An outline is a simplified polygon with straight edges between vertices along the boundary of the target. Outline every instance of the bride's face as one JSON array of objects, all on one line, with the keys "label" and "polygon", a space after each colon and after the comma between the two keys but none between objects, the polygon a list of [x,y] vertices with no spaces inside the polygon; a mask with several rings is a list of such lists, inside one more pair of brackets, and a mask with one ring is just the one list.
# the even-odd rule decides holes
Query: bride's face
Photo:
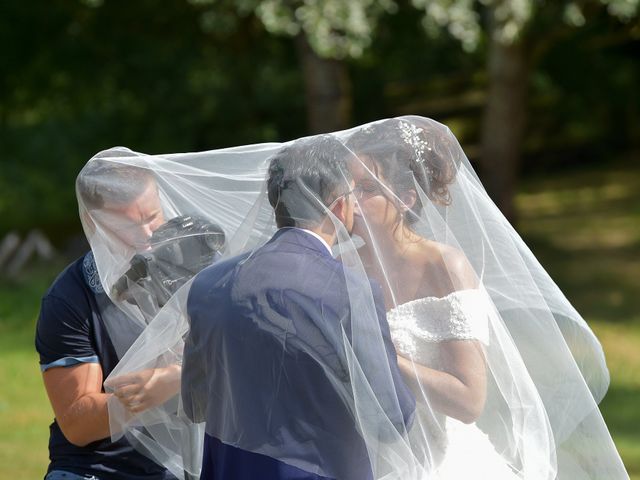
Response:
[{"label": "bride's face", "polygon": [[377,164],[365,156],[360,156],[361,162],[355,162],[352,173],[355,184],[355,192],[357,203],[354,212],[354,222],[353,233],[358,235],[364,239],[369,238],[373,234],[392,232],[397,226],[400,220],[400,212],[393,198],[390,187]]}]

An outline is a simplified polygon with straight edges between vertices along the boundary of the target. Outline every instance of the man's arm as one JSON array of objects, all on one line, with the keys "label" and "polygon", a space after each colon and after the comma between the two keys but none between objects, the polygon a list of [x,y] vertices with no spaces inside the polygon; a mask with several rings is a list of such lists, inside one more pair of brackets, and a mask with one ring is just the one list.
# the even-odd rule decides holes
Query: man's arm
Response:
[{"label": "man's arm", "polygon": [[36,330],[36,348],[40,356],[40,362],[45,387],[57,421],[67,440],[78,446],[84,446],[92,442],[110,436],[107,403],[110,396],[102,392],[103,372],[91,337],[89,320],[92,314],[90,306],[73,272],[68,270],[57,281],[54,287],[66,296],[48,293],[44,296]]},{"label": "man's arm", "polygon": [[[369,383],[387,417],[397,431],[401,432],[408,429],[412,421],[415,408],[415,399],[402,377],[398,365],[396,352],[392,341],[387,321],[381,289],[377,283],[371,281],[371,292],[374,300],[378,325],[386,356],[386,360],[382,358],[363,358],[367,351],[360,352],[360,362]],[[376,328],[376,321],[372,319],[372,328]],[[394,435],[390,434],[383,434],[382,438]],[[376,337],[378,332],[373,332]],[[384,367],[388,364],[388,370]]]},{"label": "man's arm", "polygon": [[213,268],[220,269],[222,264],[218,264],[214,267],[209,267],[196,276],[188,295],[187,302],[187,316],[190,327],[184,344],[181,377],[181,397],[183,409],[186,416],[195,423],[205,422],[208,396],[206,385],[207,373],[205,352],[207,343],[204,339],[204,334],[199,331],[200,321],[210,310],[207,305],[206,299],[208,295],[207,285],[214,285],[210,278]]},{"label": "man's arm", "polygon": [[93,442],[110,436],[108,412],[107,404],[110,394],[106,394],[101,391],[103,376],[102,367],[97,363],[81,363],[73,366],[50,368],[43,373],[44,384],[57,421],[65,437],[73,444],[81,447]]},{"label": "man's arm", "polygon": [[206,370],[204,366],[205,359],[202,358],[198,348],[195,344],[194,338],[190,334],[185,343],[181,383],[181,398],[184,412],[189,419],[195,423],[205,422],[206,416],[207,394],[206,387]]},{"label": "man's arm", "polygon": [[[451,340],[438,344],[439,353],[443,366],[438,370],[421,365],[401,356],[398,357],[399,366],[408,382],[413,384],[415,391],[424,391],[433,407],[446,415],[467,423],[475,422],[482,413],[485,407],[487,383],[486,363],[481,342],[476,340]],[[447,246],[442,247],[445,268],[453,290],[478,289],[479,280],[468,260],[460,250]]]},{"label": "man's arm", "polygon": [[[51,368],[43,373],[44,384],[57,421],[65,437],[74,445],[83,446],[111,435],[108,411],[108,401],[112,394],[102,392],[103,371],[98,363],[82,363],[74,366]],[[111,382],[120,382],[114,393],[118,399],[130,413],[135,414],[161,404],[178,393],[180,378],[180,367],[176,365],[163,368],[149,369],[115,378]]]},{"label": "man's arm", "polygon": [[375,288],[373,290],[379,324],[387,356],[387,360],[389,367],[395,393],[402,418],[389,417],[393,421],[395,427],[401,432],[404,426],[407,430],[413,420],[416,403],[414,396],[403,379],[398,364],[396,351],[392,341],[386,317],[386,313],[381,293],[377,296]]}]

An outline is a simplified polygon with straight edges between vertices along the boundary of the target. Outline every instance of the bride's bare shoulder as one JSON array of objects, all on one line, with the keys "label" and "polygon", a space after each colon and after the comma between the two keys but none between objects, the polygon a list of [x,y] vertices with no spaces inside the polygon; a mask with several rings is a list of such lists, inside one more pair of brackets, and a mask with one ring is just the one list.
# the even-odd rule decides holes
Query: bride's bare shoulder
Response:
[{"label": "bride's bare shoulder", "polygon": [[425,267],[429,269],[433,269],[437,271],[439,275],[443,275],[450,279],[452,290],[458,290],[474,288],[478,286],[478,277],[469,260],[464,253],[458,248],[431,240],[428,240],[423,243],[422,252],[426,261]]}]

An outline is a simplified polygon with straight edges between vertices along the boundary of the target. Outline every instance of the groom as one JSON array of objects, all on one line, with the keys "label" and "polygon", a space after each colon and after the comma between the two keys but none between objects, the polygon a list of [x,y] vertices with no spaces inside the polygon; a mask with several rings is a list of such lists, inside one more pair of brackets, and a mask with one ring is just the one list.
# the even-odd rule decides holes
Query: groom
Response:
[{"label": "groom", "polygon": [[[375,307],[367,321],[366,341],[382,333],[382,358],[368,350],[355,354],[351,346],[352,308],[346,279],[357,276],[332,256],[331,247],[336,241],[339,228],[351,232],[355,199],[352,194],[354,183],[349,174],[349,152],[336,138],[327,135],[298,141],[281,149],[271,160],[267,188],[279,230],[268,242],[253,252],[213,265],[197,275],[187,300],[191,329],[185,344],[182,378],[182,395],[185,411],[195,422],[207,421],[201,478],[211,480],[315,480],[328,479],[367,480],[373,476],[370,458],[359,428],[363,420],[378,433],[377,442],[389,437],[389,430],[404,432],[416,406],[397,369],[396,356],[390,338],[379,287],[364,279],[358,290],[372,291]],[[367,382],[378,414],[361,419],[362,411],[354,412],[354,378]]]}]

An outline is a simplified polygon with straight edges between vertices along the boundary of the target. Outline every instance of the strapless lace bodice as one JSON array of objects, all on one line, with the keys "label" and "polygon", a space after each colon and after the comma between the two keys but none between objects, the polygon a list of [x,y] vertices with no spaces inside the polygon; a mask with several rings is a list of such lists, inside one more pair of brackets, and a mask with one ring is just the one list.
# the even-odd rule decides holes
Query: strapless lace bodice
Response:
[{"label": "strapless lace bodice", "polygon": [[444,297],[425,297],[408,302],[390,310],[387,315],[391,336],[398,353],[424,365],[435,367],[439,365],[437,343],[449,340],[478,340],[488,345],[489,340],[489,329],[488,318],[491,305],[485,291],[477,289],[469,289],[454,292]]},{"label": "strapless lace bodice", "polygon": [[[392,340],[398,353],[419,363],[437,369],[441,369],[439,343],[451,340],[477,340],[485,345],[489,345],[490,317],[494,308],[486,291],[481,289],[468,289],[454,292],[444,297],[426,297],[408,302],[390,310],[387,315]],[[423,399],[424,392],[420,389],[413,389],[416,396],[416,418],[409,434],[414,447],[423,444],[434,468],[428,478],[436,480],[452,480],[464,478],[490,478],[496,480],[522,480],[509,467],[504,459],[496,451],[488,436],[474,423],[466,425],[435,410]]]}]

